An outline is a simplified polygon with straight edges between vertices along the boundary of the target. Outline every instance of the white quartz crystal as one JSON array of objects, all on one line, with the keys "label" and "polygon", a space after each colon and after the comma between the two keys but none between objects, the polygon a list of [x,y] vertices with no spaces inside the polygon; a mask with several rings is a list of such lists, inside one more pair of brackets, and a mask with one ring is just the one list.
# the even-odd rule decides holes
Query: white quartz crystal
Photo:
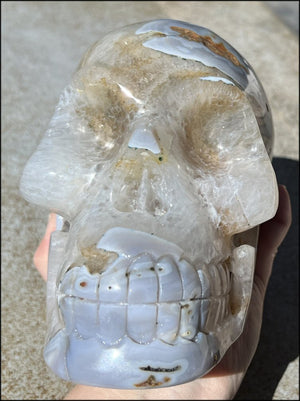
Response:
[{"label": "white quartz crystal", "polygon": [[70,83],[63,92],[45,135],[26,166],[21,181],[21,192],[28,201],[47,208],[58,215],[57,230],[52,234],[49,261],[47,306],[48,312],[48,329],[45,357],[47,364],[64,379],[89,385],[122,388],[144,388],[176,385],[204,375],[218,363],[228,348],[241,334],[250,298],[255,260],[255,243],[244,233],[274,216],[277,208],[277,182],[266,147],[269,140],[270,117],[263,90],[247,62],[223,40],[208,30],[178,21],[160,20],[150,23],[133,25],[109,34],[91,48],[83,58]]}]

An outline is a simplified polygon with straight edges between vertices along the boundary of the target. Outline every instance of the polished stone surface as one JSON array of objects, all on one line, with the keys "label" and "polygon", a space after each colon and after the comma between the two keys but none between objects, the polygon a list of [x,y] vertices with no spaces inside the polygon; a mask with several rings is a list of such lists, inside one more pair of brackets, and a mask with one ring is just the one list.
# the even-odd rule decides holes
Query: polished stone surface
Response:
[{"label": "polished stone surface", "polygon": [[[169,372],[166,381],[155,372],[155,387],[171,386],[187,382],[204,375],[217,363],[241,333],[250,300],[255,259],[255,244],[244,238],[241,246],[231,238],[252,228],[275,216],[278,204],[277,182],[269,157],[273,149],[273,130],[270,108],[264,90],[247,61],[228,43],[206,28],[171,19],[161,19],[127,26],[108,34],[88,49],[70,82],[63,91],[44,137],[25,167],[20,186],[21,192],[26,200],[62,215],[69,223],[68,242],[60,257],[59,267],[49,263],[49,274],[57,270],[55,282],[48,281],[51,291],[47,293],[48,323],[48,339],[44,354],[47,365],[61,377],[72,382],[116,388],[133,388],[147,382],[148,372],[140,369],[140,365],[159,366],[160,370]],[[203,275],[209,286],[208,296],[201,292]],[[57,251],[51,239],[49,258]],[[85,250],[94,246],[99,251],[98,256]],[[196,293],[188,286],[188,282],[198,283]],[[106,260],[110,254],[118,255],[117,260]],[[115,355],[111,362],[106,362],[108,353]],[[158,295],[150,299],[144,293]],[[56,292],[52,291],[57,282]]]},{"label": "polished stone surface", "polygon": [[[71,386],[59,380],[46,368],[42,354],[45,329],[45,311],[43,307],[45,299],[45,285],[33,266],[32,257],[42,235],[47,221],[47,213],[27,204],[20,196],[18,189],[20,176],[26,161],[40,140],[57,103],[57,94],[64,86],[86,48],[108,30],[130,23],[156,18],[173,18],[208,27],[222,36],[243,54],[255,69],[261,80],[267,93],[273,114],[275,133],[274,164],[280,183],[286,184],[291,195],[294,214],[294,222],[288,237],[280,249],[275,262],[272,287],[267,295],[268,303],[260,346],[236,399],[254,399],[255,393],[259,393],[259,399],[271,399],[280,389],[282,376],[289,380],[286,368],[298,355],[297,265],[298,238],[296,211],[298,207],[297,178],[298,156],[298,40],[262,2],[225,2],[197,2],[102,2],[98,4],[94,2],[60,2],[55,4],[28,2],[2,2],[3,108],[5,112],[2,117],[2,203],[3,207],[2,242],[2,397],[8,399],[61,399]],[[286,399],[294,399],[297,389],[297,375],[291,375],[291,391],[287,390]],[[281,287],[282,273],[285,281],[285,286]],[[276,320],[274,316],[274,302],[276,306]]]}]

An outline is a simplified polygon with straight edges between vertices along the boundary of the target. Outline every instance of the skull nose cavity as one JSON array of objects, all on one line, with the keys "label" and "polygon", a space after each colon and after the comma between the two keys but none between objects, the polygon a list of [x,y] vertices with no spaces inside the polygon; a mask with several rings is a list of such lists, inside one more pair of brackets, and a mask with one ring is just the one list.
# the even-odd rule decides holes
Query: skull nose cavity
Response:
[{"label": "skull nose cavity", "polygon": [[157,154],[161,153],[161,150],[153,133],[150,129],[143,127],[137,127],[133,132],[128,143],[128,147],[132,148],[145,149],[150,151],[155,154]]}]

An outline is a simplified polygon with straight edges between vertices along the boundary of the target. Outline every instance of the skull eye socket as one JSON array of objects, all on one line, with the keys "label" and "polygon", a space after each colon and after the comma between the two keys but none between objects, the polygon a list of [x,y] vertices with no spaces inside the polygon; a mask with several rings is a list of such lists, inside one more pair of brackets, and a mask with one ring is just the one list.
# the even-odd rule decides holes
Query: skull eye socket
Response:
[{"label": "skull eye socket", "polygon": [[243,100],[240,93],[236,91],[230,91],[225,87],[222,91],[204,87],[192,104],[187,106],[183,112],[182,126],[183,128],[183,139],[182,143],[188,158],[197,166],[214,171],[224,168],[229,159],[232,159],[235,148],[241,135],[241,130],[246,129],[246,122],[242,121],[245,117]]},{"label": "skull eye socket", "polygon": [[177,124],[175,130],[175,139],[180,157],[190,163],[194,168],[208,172],[223,171],[230,167],[233,162],[250,154],[254,139],[257,135],[257,123],[253,112],[245,95],[236,86],[222,82],[210,82],[199,78],[184,81],[175,87],[169,100],[168,109],[178,113],[175,117]]},{"label": "skull eye socket", "polygon": [[124,134],[130,121],[137,109],[136,105],[122,92],[120,85],[103,76],[98,78],[94,71],[85,72],[78,81],[77,89],[79,96],[78,107],[76,111],[79,116],[83,121],[89,136],[88,140],[94,142],[94,150],[100,158],[106,159],[111,157],[119,148],[123,142]]}]

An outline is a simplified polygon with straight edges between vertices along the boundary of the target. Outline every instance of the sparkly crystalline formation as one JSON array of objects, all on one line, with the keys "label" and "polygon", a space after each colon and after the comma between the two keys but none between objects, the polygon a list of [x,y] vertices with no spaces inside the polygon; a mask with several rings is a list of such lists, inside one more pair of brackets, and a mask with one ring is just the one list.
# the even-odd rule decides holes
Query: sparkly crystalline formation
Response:
[{"label": "sparkly crystalline formation", "polygon": [[51,237],[47,295],[48,332],[44,355],[48,365],[62,378],[87,385],[121,388],[146,388],[170,386],[190,381],[205,374],[219,362],[228,348],[241,335],[251,294],[255,255],[257,226],[274,216],[277,206],[277,183],[269,158],[272,147],[272,119],[263,89],[249,64],[226,42],[209,30],[179,21],[158,20],[129,26],[107,35],[90,49],[83,58],[70,83],[63,92],[46,134],[25,168],[21,182],[21,192],[28,201],[46,207],[57,214],[57,227]]}]

